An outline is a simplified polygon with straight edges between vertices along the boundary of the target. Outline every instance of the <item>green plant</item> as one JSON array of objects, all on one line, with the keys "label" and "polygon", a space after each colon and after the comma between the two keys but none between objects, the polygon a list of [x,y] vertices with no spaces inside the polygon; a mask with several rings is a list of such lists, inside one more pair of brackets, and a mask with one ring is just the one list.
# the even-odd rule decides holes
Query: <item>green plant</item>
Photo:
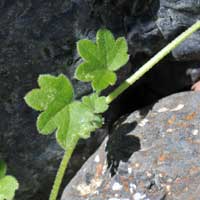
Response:
[{"label": "green plant", "polygon": [[0,160],[0,200],[12,200],[14,198],[15,192],[19,187],[18,181],[12,176],[8,175],[6,175],[7,169],[7,167],[4,161]]},{"label": "green plant", "polygon": [[200,22],[197,22],[191,27],[179,36],[169,44],[145,64],[134,74],[124,82],[107,97],[100,96],[101,91],[116,82],[116,76],[115,71],[127,63],[129,57],[127,53],[128,50],[126,40],[122,37],[115,40],[111,32],[104,29],[99,30],[97,33],[96,44],[89,40],[82,40],[77,43],[78,51],[83,60],[76,70],[75,77],[80,80],[86,82],[91,82],[94,93],[79,100],[74,100],[74,93],[73,88],[68,78],[63,75],[57,77],[49,75],[40,75],[38,81],[39,88],[31,91],[25,96],[25,100],[28,105],[34,109],[41,112],[37,120],[37,125],[38,131],[42,134],[47,135],[53,133],[56,129],[56,138],[58,143],[65,151],[63,159],[58,170],[49,200],[56,200],[61,183],[69,160],[74,150],[77,143],[80,138],[88,138],[93,131],[102,126],[103,122],[103,118],[101,114],[105,112],[108,108],[109,104],[131,85],[142,76],[169,53],[194,32],[200,28]]},{"label": "green plant", "polygon": [[76,78],[82,81],[89,82],[91,81],[93,89],[97,91],[100,91],[115,83],[117,78],[114,72],[127,63],[129,57],[127,53],[128,49],[127,44],[125,38],[121,37],[116,40],[116,42],[114,38],[110,31],[102,29],[97,32],[96,40],[96,44],[89,40],[83,40],[79,41],[77,46],[79,54],[82,58],[84,62],[78,66],[75,74]]}]

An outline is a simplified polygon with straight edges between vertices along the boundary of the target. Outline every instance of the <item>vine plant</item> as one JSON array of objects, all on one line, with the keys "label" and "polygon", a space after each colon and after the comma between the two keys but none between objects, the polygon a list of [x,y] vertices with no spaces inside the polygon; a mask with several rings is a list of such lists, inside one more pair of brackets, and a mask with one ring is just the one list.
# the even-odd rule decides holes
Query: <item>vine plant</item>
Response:
[{"label": "vine plant", "polygon": [[125,81],[110,94],[106,97],[100,95],[102,90],[106,89],[110,85],[114,85],[117,79],[115,72],[127,63],[129,58],[127,43],[124,37],[120,37],[116,41],[111,32],[105,29],[101,29],[97,32],[96,43],[86,39],[80,40],[77,44],[77,50],[83,61],[77,68],[75,72],[76,79],[85,82],[91,82],[93,90],[92,94],[85,96],[80,100],[75,100],[73,87],[68,78],[62,74],[58,76],[46,75],[40,75],[38,79],[39,88],[31,90],[25,97],[25,101],[29,106],[37,111],[41,112],[37,119],[37,128],[40,133],[44,135],[48,135],[56,131],[56,139],[59,145],[63,148],[65,152],[56,176],[55,181],[50,194],[49,200],[56,200],[63,177],[69,160],[79,139],[82,138],[86,139],[90,137],[91,132],[93,132],[103,124],[103,119],[102,115],[108,108],[110,103],[116,98],[125,90],[149,70],[182,42],[194,32],[200,28],[200,22],[198,21],[164,48],[145,64],[134,74]]}]

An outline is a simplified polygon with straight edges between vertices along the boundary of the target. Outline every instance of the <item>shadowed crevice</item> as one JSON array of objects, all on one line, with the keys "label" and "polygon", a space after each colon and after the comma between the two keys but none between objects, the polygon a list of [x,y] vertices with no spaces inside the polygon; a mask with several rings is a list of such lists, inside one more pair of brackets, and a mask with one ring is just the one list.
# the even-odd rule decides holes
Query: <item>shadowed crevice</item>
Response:
[{"label": "shadowed crevice", "polygon": [[115,174],[118,168],[120,161],[127,162],[133,153],[139,150],[140,150],[141,145],[140,144],[140,140],[139,138],[135,136],[129,135],[127,134],[131,131],[136,127],[137,123],[138,122],[134,122],[132,123],[128,123],[121,125],[116,131],[115,129],[115,134],[111,135],[109,138],[107,145],[106,151],[108,152],[107,154],[108,168],[110,168],[110,172],[112,176]]}]

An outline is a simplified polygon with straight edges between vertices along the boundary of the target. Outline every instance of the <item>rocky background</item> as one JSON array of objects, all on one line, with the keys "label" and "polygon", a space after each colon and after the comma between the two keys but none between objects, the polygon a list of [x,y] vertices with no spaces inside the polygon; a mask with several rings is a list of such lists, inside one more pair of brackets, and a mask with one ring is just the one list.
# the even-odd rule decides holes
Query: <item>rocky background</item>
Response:
[{"label": "rocky background", "polygon": [[185,92],[172,95],[161,100],[152,107],[148,107],[134,112],[129,115],[123,117],[114,124],[110,138],[106,138],[104,142],[95,154],[88,160],[77,174],[67,186],[62,196],[61,200],[106,200],[186,200],[199,200],[200,194],[200,147],[199,121],[200,117],[200,92]]},{"label": "rocky background", "polygon": [[[119,73],[119,83],[127,77],[172,39],[200,18],[200,2],[196,0],[55,0],[0,0],[0,139],[0,155],[7,163],[11,173],[17,177],[21,185],[15,200],[38,200],[47,198],[58,164],[63,152],[55,142],[54,137],[43,137],[36,133],[35,122],[37,113],[27,107],[24,102],[23,97],[31,88],[36,87],[36,81],[39,74],[50,73],[55,75],[63,73],[69,76],[75,87],[77,98],[89,93],[91,89],[88,84],[83,84],[74,80],[73,75],[75,68],[80,61],[76,51],[76,41],[83,38],[94,38],[97,30],[102,27],[107,27],[117,36],[124,36],[128,39],[130,58],[130,62]],[[108,131],[108,126],[121,115],[153,103],[157,100],[167,95],[189,89],[192,83],[199,78],[200,42],[200,33],[198,32],[180,46],[169,56],[125,93],[116,101],[107,114],[108,125],[96,133],[96,137],[86,141],[81,141],[71,162],[65,180],[64,186],[101,142]]]}]

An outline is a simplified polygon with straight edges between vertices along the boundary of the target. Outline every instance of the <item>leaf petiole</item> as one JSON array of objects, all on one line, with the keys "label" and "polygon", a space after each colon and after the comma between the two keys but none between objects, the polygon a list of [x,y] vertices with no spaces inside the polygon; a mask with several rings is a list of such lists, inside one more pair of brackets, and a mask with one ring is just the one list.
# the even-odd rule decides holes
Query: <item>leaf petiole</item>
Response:
[{"label": "leaf petiole", "polygon": [[137,71],[131,76],[127,79],[117,88],[109,95],[106,98],[106,102],[109,104],[115,99],[124,91],[130,86],[134,83],[140,78],[153,67],[167,55],[180,44],[185,40],[193,33],[199,29],[200,29],[200,21],[197,21],[197,22],[181,34],[165,47],[160,51],[146,63]]},{"label": "leaf petiole", "polygon": [[49,200],[56,200],[58,195],[59,190],[64,176],[68,163],[76,146],[78,142],[79,138],[75,138],[77,139],[74,139],[72,143],[70,143],[70,147],[66,150],[65,151],[64,155],[61,162],[55,178],[55,179],[50,195]]}]

